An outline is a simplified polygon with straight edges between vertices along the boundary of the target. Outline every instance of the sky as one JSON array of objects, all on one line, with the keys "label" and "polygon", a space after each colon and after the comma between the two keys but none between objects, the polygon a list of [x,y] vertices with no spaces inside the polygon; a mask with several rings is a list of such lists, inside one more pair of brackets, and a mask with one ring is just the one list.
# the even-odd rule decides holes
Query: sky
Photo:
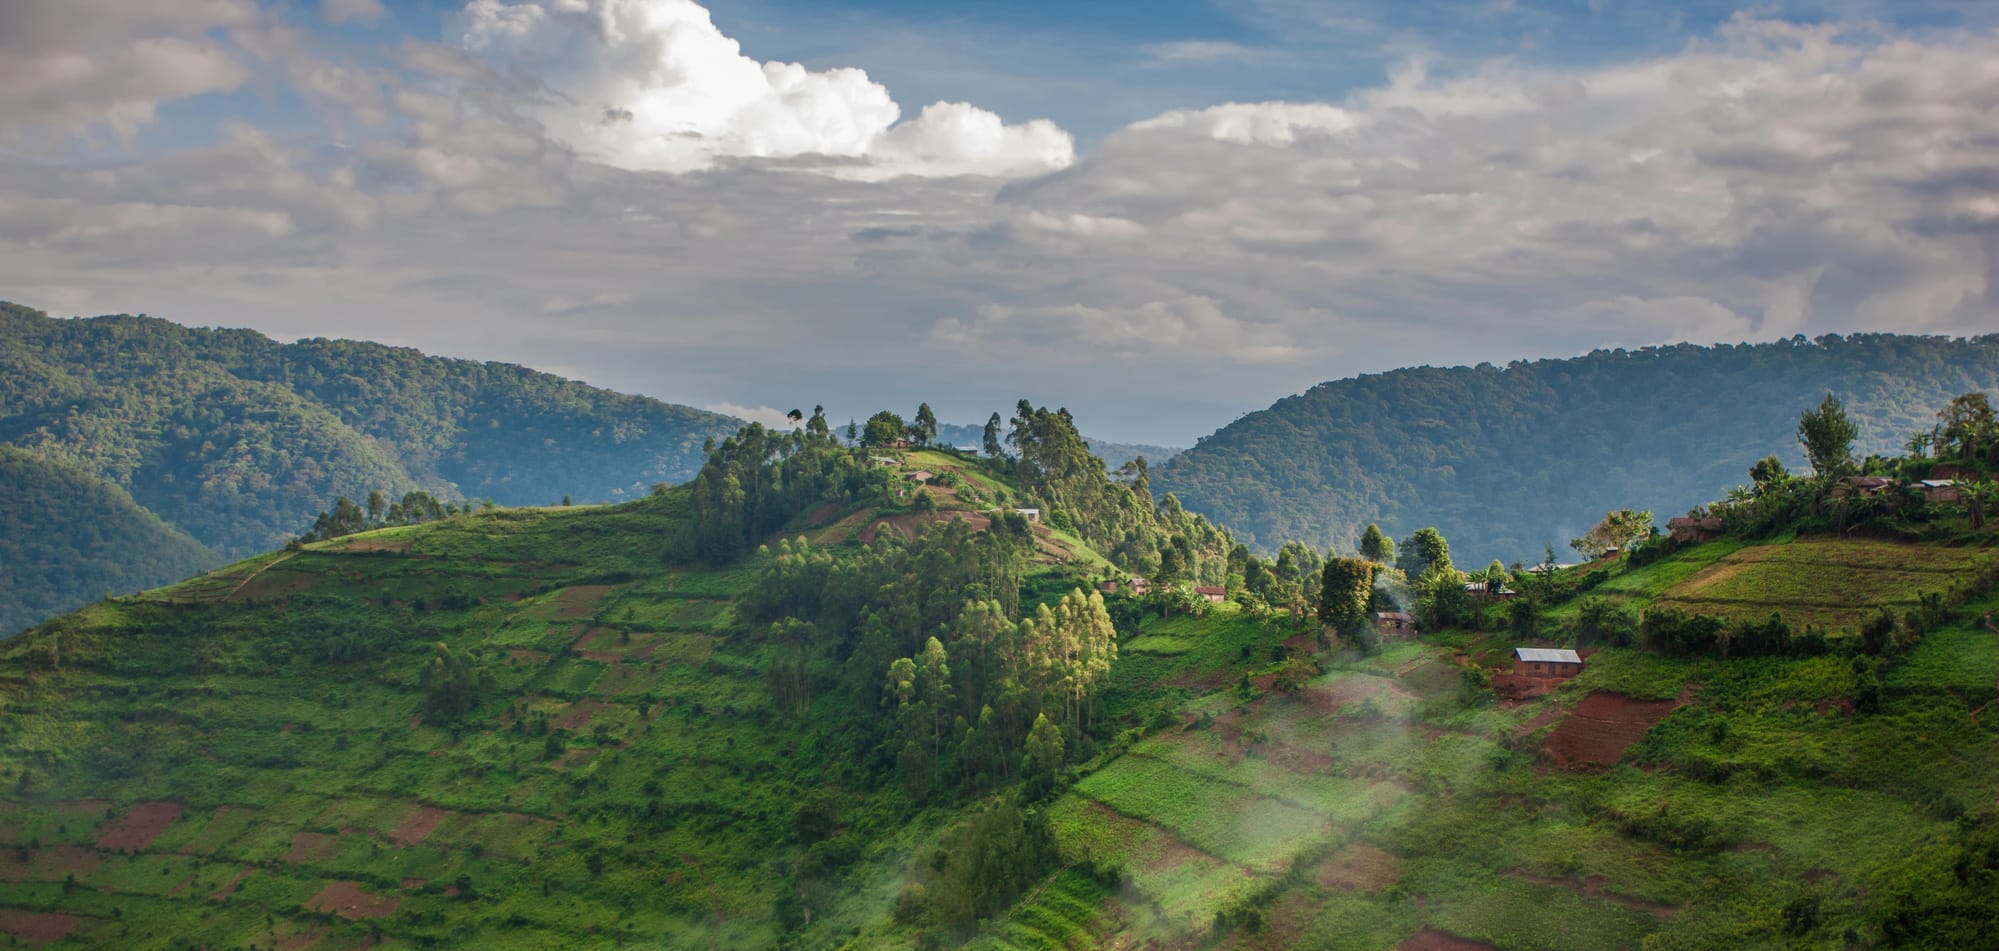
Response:
[{"label": "sky", "polygon": [[142,312],[189,325],[251,327],[277,338],[351,337],[532,366],[607,387],[764,420],[820,403],[837,419],[930,402],[944,420],[975,423],[1023,398],[1072,411],[1099,438],[1184,446],[1241,415],[1327,380],[1410,365],[1473,364],[1678,342],[1737,342],[1860,330],[1963,335],[1999,331],[1999,5],[1982,0],[1772,2],[1108,0],[1093,3],[776,0],[7,0],[0,2],[0,297],[63,316]]}]

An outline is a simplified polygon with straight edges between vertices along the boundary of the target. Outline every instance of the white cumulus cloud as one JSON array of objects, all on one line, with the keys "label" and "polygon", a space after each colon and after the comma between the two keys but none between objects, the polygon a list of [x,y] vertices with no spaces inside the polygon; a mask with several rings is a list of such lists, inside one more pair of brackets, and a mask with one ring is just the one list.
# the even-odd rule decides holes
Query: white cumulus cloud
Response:
[{"label": "white cumulus cloud", "polygon": [[796,63],[762,62],[744,55],[739,43],[717,29],[707,9],[692,0],[472,0],[462,12],[461,46],[500,68],[534,77],[553,94],[527,110],[557,138],[590,158],[625,169],[674,172],[700,171],[732,159],[832,159],[848,177],[1034,174],[1064,167],[1075,158],[1072,136],[1047,120],[1008,125],[996,114],[966,103],[934,103],[908,122],[887,88],[856,67],[814,71]]}]

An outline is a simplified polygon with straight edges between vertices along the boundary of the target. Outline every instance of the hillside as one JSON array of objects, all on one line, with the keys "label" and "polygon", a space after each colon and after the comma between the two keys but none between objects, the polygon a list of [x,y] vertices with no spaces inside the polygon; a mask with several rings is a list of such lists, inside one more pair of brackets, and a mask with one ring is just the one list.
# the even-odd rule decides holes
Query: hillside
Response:
[{"label": "hillside", "polygon": [[[1084,516],[1094,498],[1125,505],[1143,497],[1080,465],[1081,441],[1051,413],[1022,418],[1026,462],[982,462],[918,451],[887,467],[834,443],[820,419],[774,454],[759,426],[724,441],[695,481],[624,505],[504,509],[352,534],[269,553],[170,587],[94,604],[0,646],[0,933],[77,945],[353,947],[372,941],[451,946],[833,946],[858,933],[906,943],[904,882],[929,876],[925,913],[973,927],[1045,874],[1045,838],[1013,836],[1023,783],[1052,784],[1066,757],[1086,757],[1110,725],[1078,726],[1113,654],[1103,600],[1083,594],[1105,562],[1083,535],[1136,544],[1170,527],[1200,557],[1230,547],[1191,515],[1151,512],[1119,524]],[[1006,858],[1012,869],[930,861],[944,851]],[[716,553],[710,542],[752,531],[754,549]],[[1037,523],[994,505],[1037,504],[1050,517]],[[706,507],[705,492],[737,485],[726,506]]]},{"label": "hillside", "polygon": [[[277,946],[974,948],[1131,947],[1502,949],[1977,946],[1998,911],[1999,659],[1999,544],[1951,515],[1949,543],[1821,536],[1655,543],[1609,566],[1502,579],[1522,597],[1447,620],[1425,599],[1421,638],[1323,638],[1317,619],[1272,610],[1299,572],[1293,549],[1272,566],[1179,510],[1131,506],[1143,494],[1094,472],[1066,418],[1039,410],[1018,418],[1020,461],[845,450],[816,418],[797,442],[752,426],[724,442],[692,483],[625,505],[498,510],[349,535],[255,558],[181,584],[93,605],[0,646],[0,903],[0,932],[61,947]],[[1080,593],[1112,578],[1107,548],[1137,551],[1186,538],[1189,577],[1239,576],[1232,601]],[[1582,675],[1560,682],[1508,669],[1514,645],[1581,647]],[[1674,609],[1717,613],[1716,640],[1684,640],[1661,623]],[[1885,638],[1868,633],[1880,607],[1899,612]],[[1005,511],[1032,502],[1039,524]]]},{"label": "hillside", "polygon": [[[62,320],[0,302],[0,441],[120,487],[161,520],[232,558],[271,548],[296,535],[339,496],[426,490],[448,500],[490,498],[505,504],[541,504],[572,496],[592,500],[639,496],[655,483],[683,481],[699,468],[703,441],[733,432],[737,421],[697,410],[609,392],[515,366],[428,357],[414,350],[347,341],[309,340],[283,345],[250,331],[189,328],[140,316]],[[68,602],[103,594],[52,579],[132,571],[114,548],[109,562],[48,563],[47,576]]]},{"label": "hillside", "polygon": [[1828,390],[1843,400],[1859,429],[1859,454],[1898,450],[1909,432],[1931,428],[1937,410],[1963,391],[1999,389],[1999,335],[1972,339],[1860,335],[1740,346],[1679,346],[1492,366],[1407,369],[1327,383],[1239,419],[1152,471],[1152,488],[1230,527],[1252,546],[1267,550],[1290,538],[1351,552],[1365,525],[1374,521],[1397,540],[1432,524],[1450,538],[1461,563],[1536,561],[1549,543],[1559,551],[1608,509],[1649,508],[1663,521],[1748,480],[1748,468],[1774,448],[1795,468],[1802,458],[1793,439],[1799,407],[1815,404]]},{"label": "hillside", "polygon": [[221,559],[201,544],[161,522],[118,487],[10,447],[0,445],[0,518],[11,528],[0,536],[0,588],[9,594],[0,604],[0,636],[11,634],[48,617],[75,609],[94,598],[158,586],[220,563]]}]

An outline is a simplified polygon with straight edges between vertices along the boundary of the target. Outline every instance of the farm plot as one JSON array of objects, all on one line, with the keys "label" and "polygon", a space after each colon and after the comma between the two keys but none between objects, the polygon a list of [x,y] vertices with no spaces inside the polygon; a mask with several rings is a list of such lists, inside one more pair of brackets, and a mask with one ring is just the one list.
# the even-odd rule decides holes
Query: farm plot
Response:
[{"label": "farm plot", "polygon": [[1201,850],[1262,874],[1281,874],[1299,854],[1325,841],[1331,832],[1329,821],[1300,807],[1248,787],[1202,777],[1198,779],[1164,761],[1129,756],[1079,782],[1076,790],[1124,815],[1156,823]]},{"label": "farm plot", "polygon": [[1664,591],[1656,605],[1733,619],[1762,620],[1778,612],[1795,626],[1812,624],[1836,631],[1855,630],[1866,614],[1879,606],[1904,608],[1915,604],[1924,593],[1948,591],[1955,577],[1993,556],[1979,550],[1910,545],[1874,540],[1818,539],[1744,548],[1718,560]]},{"label": "farm plot", "polygon": [[1543,754],[1552,765],[1570,769],[1604,766],[1617,762],[1628,748],[1681,705],[1679,700],[1638,700],[1599,691],[1590,694],[1556,726],[1544,745]]}]

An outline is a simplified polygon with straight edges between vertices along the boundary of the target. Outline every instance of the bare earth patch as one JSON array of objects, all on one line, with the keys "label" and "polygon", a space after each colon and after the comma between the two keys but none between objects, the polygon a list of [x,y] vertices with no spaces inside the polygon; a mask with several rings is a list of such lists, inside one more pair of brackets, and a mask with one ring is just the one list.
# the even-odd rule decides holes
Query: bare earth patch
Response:
[{"label": "bare earth patch", "polygon": [[1315,872],[1316,880],[1321,887],[1333,891],[1379,891],[1392,885],[1402,877],[1404,863],[1400,858],[1384,850],[1372,846],[1357,844],[1341,850],[1323,862]]},{"label": "bare earth patch", "polygon": [[610,586],[599,585],[567,587],[555,597],[553,619],[558,621],[575,620],[590,617],[595,613],[598,605],[610,592]]},{"label": "bare earth patch", "polygon": [[1551,732],[1541,754],[1548,763],[1562,769],[1586,769],[1616,763],[1628,748],[1685,702],[1685,694],[1678,700],[1643,701],[1597,690],[1588,696]]},{"label": "bare earth patch", "polygon": [[64,914],[38,913],[15,909],[0,909],[0,932],[34,944],[46,944],[61,940],[84,921],[80,917]]},{"label": "bare earth patch", "polygon": [[305,832],[296,834],[290,851],[285,857],[285,861],[292,864],[304,864],[329,858],[338,853],[338,842],[336,836],[326,834]]},{"label": "bare earth patch", "polygon": [[132,852],[144,851],[173,822],[182,815],[182,808],[177,802],[162,802],[140,803],[133,806],[124,817],[104,829],[97,844],[98,849],[109,851]]},{"label": "bare earth patch", "polygon": [[1499,951],[1495,945],[1463,938],[1431,928],[1425,927],[1397,946],[1397,951]]},{"label": "bare earth patch", "polygon": [[420,843],[427,839],[450,814],[447,810],[427,806],[423,806],[404,817],[389,834],[390,840],[399,846],[408,846]]},{"label": "bare earth patch", "polygon": [[334,882],[329,884],[311,899],[304,903],[304,907],[316,911],[330,913],[352,920],[386,917],[394,912],[400,902],[400,898],[373,895],[354,882]]},{"label": "bare earth patch", "polygon": [[573,704],[552,722],[555,727],[573,730],[583,730],[590,726],[593,718],[598,714],[611,710],[613,705],[600,700],[584,699]]},{"label": "bare earth patch", "polygon": [[75,845],[60,845],[30,851],[24,862],[18,849],[0,851],[0,882],[14,884],[26,881],[58,881],[73,874],[81,878],[97,871],[101,864],[101,858],[95,850]]}]

